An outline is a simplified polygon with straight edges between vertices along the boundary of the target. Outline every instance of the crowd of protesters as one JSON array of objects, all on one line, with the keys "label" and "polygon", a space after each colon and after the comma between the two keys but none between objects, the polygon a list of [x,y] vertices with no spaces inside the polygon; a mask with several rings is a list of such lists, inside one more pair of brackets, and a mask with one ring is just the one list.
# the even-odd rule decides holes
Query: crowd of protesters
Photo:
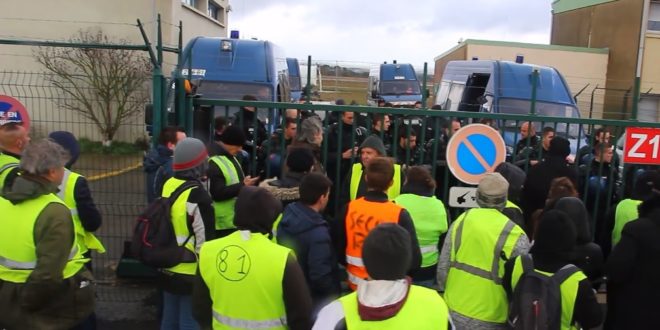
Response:
[{"label": "crowd of protesters", "polygon": [[[457,119],[426,119],[380,114],[370,116],[345,110],[335,115],[336,121],[299,111],[285,111],[280,129],[271,134],[254,107],[243,107],[234,119],[216,118],[210,142],[188,137],[183,131],[169,126],[160,132],[158,146],[145,155],[148,199],[175,196],[171,209],[171,220],[177,241],[192,257],[158,272],[157,282],[163,293],[161,329],[226,329],[230,328],[305,329],[479,329],[527,328],[528,316],[547,317],[535,307],[524,304],[532,278],[553,278],[559,308],[547,318],[559,329],[604,327],[608,329],[660,329],[660,319],[654,316],[660,292],[655,282],[660,275],[660,175],[654,168],[639,168],[621,174],[606,129],[595,131],[593,142],[572,157],[569,141],[549,127],[539,128],[528,122],[520,125],[520,139],[510,159],[482,178],[476,190],[476,208],[461,211],[449,209],[443,186],[458,184],[443,163],[446,143],[465,123]],[[89,249],[104,249],[92,234],[102,223],[84,178],[69,170],[79,151],[74,137],[66,132],[53,132],[50,138],[32,142],[21,124],[0,126],[0,185],[0,329],[94,329],[94,301]],[[607,294],[606,310],[596,297]],[[629,190],[617,188],[625,180],[631,181]]]}]

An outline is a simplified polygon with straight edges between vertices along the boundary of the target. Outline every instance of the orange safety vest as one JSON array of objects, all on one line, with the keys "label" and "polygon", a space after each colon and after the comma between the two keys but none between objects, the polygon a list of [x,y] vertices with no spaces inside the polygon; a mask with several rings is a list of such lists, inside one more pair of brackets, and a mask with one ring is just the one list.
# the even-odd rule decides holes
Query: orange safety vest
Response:
[{"label": "orange safety vest", "polygon": [[357,289],[357,284],[366,279],[368,276],[362,260],[362,247],[365,239],[370,231],[378,225],[382,223],[398,223],[400,214],[403,209],[402,207],[390,201],[384,202],[374,202],[368,201],[363,197],[354,200],[349,203],[345,221],[346,231],[346,256],[349,287],[353,290]]}]

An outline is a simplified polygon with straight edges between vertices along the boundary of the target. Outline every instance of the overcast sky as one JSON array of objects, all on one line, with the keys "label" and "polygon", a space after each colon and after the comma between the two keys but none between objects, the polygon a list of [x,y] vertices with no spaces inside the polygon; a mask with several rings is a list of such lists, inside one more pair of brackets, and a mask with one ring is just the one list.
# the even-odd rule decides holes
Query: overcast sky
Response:
[{"label": "overcast sky", "polygon": [[377,1],[371,0],[230,0],[232,10],[229,14],[229,30],[240,30],[241,38],[255,38],[273,41],[284,48],[287,56],[305,59],[311,54],[313,60],[348,61],[371,63],[389,62],[396,58],[400,63],[409,62],[420,68],[427,61],[432,68],[433,58],[456,45],[459,39],[480,39],[543,43],[549,43],[551,19],[551,0],[381,0]]}]

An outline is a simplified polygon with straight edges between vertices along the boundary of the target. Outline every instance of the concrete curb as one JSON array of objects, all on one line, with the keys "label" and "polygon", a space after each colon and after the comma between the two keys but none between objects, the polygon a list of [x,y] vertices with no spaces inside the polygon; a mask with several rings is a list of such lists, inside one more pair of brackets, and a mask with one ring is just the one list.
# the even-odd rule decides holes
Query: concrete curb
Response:
[{"label": "concrete curb", "polygon": [[134,165],[117,170],[104,173],[92,176],[87,177],[87,181],[95,181],[111,177],[120,175],[125,173],[136,169],[142,167],[142,163],[141,162]]}]

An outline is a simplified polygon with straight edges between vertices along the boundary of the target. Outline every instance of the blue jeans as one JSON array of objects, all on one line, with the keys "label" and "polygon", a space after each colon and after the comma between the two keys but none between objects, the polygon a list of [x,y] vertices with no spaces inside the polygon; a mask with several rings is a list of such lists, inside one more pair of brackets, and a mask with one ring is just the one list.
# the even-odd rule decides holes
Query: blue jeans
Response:
[{"label": "blue jeans", "polygon": [[163,292],[163,315],[161,323],[161,330],[199,330],[199,325],[194,319],[192,313],[192,306],[191,295],[177,295],[166,292]]}]

